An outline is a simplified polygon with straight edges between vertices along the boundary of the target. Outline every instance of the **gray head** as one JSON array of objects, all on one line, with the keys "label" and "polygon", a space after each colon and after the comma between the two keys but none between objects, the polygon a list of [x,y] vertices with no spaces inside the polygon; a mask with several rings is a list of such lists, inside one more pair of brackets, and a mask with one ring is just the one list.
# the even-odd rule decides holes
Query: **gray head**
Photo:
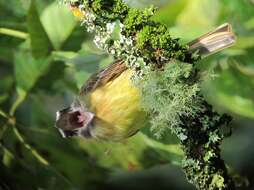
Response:
[{"label": "gray head", "polygon": [[55,126],[57,127],[63,138],[68,137],[76,136],[87,137],[91,137],[90,128],[91,130],[93,120],[94,118],[94,114],[86,110],[85,108],[77,98],[71,105],[71,106],[62,110],[56,112],[56,121]]}]

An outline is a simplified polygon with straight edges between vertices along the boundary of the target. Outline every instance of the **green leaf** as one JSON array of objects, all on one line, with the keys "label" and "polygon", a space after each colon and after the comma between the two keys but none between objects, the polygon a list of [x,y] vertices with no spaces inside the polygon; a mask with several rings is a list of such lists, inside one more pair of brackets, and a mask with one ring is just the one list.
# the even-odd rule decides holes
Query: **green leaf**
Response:
[{"label": "green leaf", "polygon": [[240,22],[243,22],[249,20],[253,15],[254,7],[252,2],[251,1],[233,0],[235,1],[229,0],[222,0],[224,1],[220,1],[223,6],[223,11],[222,9],[221,13],[224,17],[229,18],[226,20],[235,20],[239,23],[236,24],[243,24]]},{"label": "green leaf", "polygon": [[29,52],[23,50],[19,51],[15,54],[15,59],[14,64],[15,62],[15,77],[17,85],[17,87],[22,89],[26,91],[27,92],[33,87],[39,77],[43,75],[46,71],[48,67],[50,62],[48,58],[35,59]]},{"label": "green leaf", "polygon": [[[105,143],[94,141],[96,140],[85,141],[81,139],[77,139],[79,146],[88,152],[92,157],[96,159],[99,164],[100,165],[107,168],[137,169],[149,167],[156,165],[158,161],[163,162],[169,162],[175,165],[180,165],[183,154],[179,146],[175,144],[171,145],[165,145],[159,142],[153,140],[149,138],[141,133],[139,133],[131,138],[127,139],[121,143],[115,143],[109,142]],[[152,156],[156,154],[156,157]],[[147,157],[150,159],[147,161]]]},{"label": "green leaf", "polygon": [[[49,68],[48,68],[46,73],[41,77],[38,80],[34,89],[33,89],[34,91],[39,90],[44,90],[49,93],[54,94],[59,93],[59,91],[55,89],[55,83],[59,82],[57,81],[62,81],[64,77],[64,73],[66,66],[62,61],[52,61],[50,64]],[[63,90],[65,90],[64,88]]]},{"label": "green leaf", "polygon": [[[12,63],[13,61],[13,57],[14,53],[19,45],[20,45],[20,43],[24,42],[25,37],[28,37],[28,35],[19,30],[15,30],[8,28],[1,28],[0,31],[0,47],[1,51],[0,52],[0,56],[1,66],[5,66],[4,65],[5,62],[7,65]],[[3,70],[3,68],[0,69]],[[3,34],[5,35],[2,35]]]},{"label": "green leaf", "polygon": [[171,26],[175,24],[177,16],[178,16],[185,7],[187,3],[187,0],[180,0],[176,1],[170,1],[170,2],[167,6],[163,6],[157,13],[156,11],[155,17],[154,15],[153,20],[161,22],[167,25],[167,26]]},{"label": "green leaf", "polygon": [[30,52],[25,49],[26,44],[23,44],[22,48],[20,48],[20,50],[15,53],[14,63],[15,73],[16,86],[17,94],[18,95],[12,106],[10,110],[10,115],[14,115],[15,112],[18,106],[23,102],[26,97],[28,93],[33,87],[37,81],[47,70],[50,64],[50,58],[45,58],[35,59]]},{"label": "green leaf", "polygon": [[52,54],[52,56],[55,61],[67,61],[79,55],[78,54],[78,53],[71,51],[53,51]]},{"label": "green leaf", "polygon": [[240,36],[239,38],[238,36],[236,43],[233,47],[232,49],[246,49],[254,47],[254,36]]},{"label": "green leaf", "polygon": [[0,26],[3,27],[9,27],[17,29],[22,23],[23,25],[24,18],[26,14],[26,11],[23,6],[20,0],[19,1],[15,0],[10,0],[7,2],[4,0],[0,0],[0,5],[1,9],[0,14]]},{"label": "green leaf", "polygon": [[216,26],[216,22],[220,13],[220,2],[217,0],[191,0],[193,1],[188,1],[187,5],[185,7],[176,19],[176,26],[171,29],[172,36],[173,35],[177,37],[183,37],[186,39],[191,40],[207,32],[212,29]]},{"label": "green leaf", "polygon": [[36,7],[35,1],[33,0],[32,0],[30,6],[27,17],[27,21],[28,31],[30,35],[31,47],[33,55],[38,58],[48,56],[52,48],[52,46],[48,37],[41,23]]},{"label": "green leaf", "polygon": [[61,5],[56,2],[50,4],[43,12],[41,16],[41,20],[44,27],[55,49],[59,50],[63,44],[71,34],[77,23],[74,17],[71,13],[66,7]]},{"label": "green leaf", "polygon": [[10,115],[12,116],[14,115],[16,110],[20,104],[24,101],[27,95],[27,91],[23,90],[25,89],[19,88],[17,85],[16,89],[17,93],[17,97],[11,107],[10,111]]},{"label": "green leaf", "polygon": [[254,78],[250,78],[249,76],[245,75],[237,70],[237,68],[231,66],[226,70],[221,73],[220,77],[209,83],[206,87],[208,91],[208,97],[215,105],[226,108],[232,112],[245,117],[254,118],[254,98],[253,94],[254,90]]},{"label": "green leaf", "polygon": [[246,28],[247,29],[249,30],[254,29],[254,17],[253,17],[247,21],[244,25]]},{"label": "green leaf", "polygon": [[2,160],[3,164],[7,167],[10,167],[12,162],[14,158],[13,154],[4,147],[2,147],[1,143],[0,146],[3,150],[4,152],[3,151],[3,156]]}]

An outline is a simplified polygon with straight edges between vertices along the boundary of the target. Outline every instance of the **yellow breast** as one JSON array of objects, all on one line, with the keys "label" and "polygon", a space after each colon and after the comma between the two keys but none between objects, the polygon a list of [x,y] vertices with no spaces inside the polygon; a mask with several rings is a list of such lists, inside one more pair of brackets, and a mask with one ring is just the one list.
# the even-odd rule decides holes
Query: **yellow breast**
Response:
[{"label": "yellow breast", "polygon": [[111,140],[116,140],[124,138],[133,134],[139,129],[144,126],[145,122],[145,115],[140,106],[140,93],[138,89],[133,85],[130,79],[133,72],[129,69],[124,71],[120,76],[103,86],[99,87],[91,93],[88,97],[89,105],[89,109],[96,114],[99,119],[95,125],[98,125],[94,131],[95,135],[101,137],[105,138],[104,136],[110,137]]}]

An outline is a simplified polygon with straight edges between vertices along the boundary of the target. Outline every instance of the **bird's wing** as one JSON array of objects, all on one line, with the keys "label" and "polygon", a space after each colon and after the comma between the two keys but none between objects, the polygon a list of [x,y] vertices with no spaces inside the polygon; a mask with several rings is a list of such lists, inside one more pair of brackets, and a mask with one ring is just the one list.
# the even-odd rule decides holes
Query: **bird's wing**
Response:
[{"label": "bird's wing", "polygon": [[84,95],[94,90],[98,87],[105,84],[110,81],[121,75],[121,73],[127,69],[126,64],[125,66],[124,61],[120,60],[118,60],[111,64],[106,68],[91,76],[85,83],[81,88],[80,93],[80,95]]}]

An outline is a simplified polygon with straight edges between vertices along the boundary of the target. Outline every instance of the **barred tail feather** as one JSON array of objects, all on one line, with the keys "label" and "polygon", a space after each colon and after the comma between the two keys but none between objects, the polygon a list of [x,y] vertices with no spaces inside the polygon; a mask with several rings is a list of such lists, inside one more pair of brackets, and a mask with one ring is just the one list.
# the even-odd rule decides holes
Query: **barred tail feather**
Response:
[{"label": "barred tail feather", "polygon": [[213,54],[219,51],[229,47],[233,45],[236,41],[236,37],[232,30],[232,26],[230,24],[226,23],[215,29],[215,30],[203,35],[196,39],[188,43],[188,45],[190,49],[191,52],[196,52],[196,51],[203,57]]}]

